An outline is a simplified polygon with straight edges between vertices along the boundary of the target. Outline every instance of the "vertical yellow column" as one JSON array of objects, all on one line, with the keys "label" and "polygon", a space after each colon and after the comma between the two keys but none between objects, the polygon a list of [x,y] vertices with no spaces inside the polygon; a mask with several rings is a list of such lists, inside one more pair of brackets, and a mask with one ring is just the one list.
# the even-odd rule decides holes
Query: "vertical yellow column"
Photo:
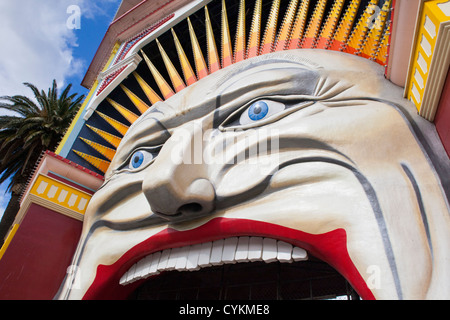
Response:
[{"label": "vertical yellow column", "polygon": [[414,55],[411,64],[406,90],[407,94],[407,98],[413,102],[420,113],[421,110],[426,86],[430,71],[433,56],[435,49],[438,32],[441,22],[448,21],[449,17],[445,16],[436,4],[447,2],[444,0],[440,0],[436,1],[429,1],[425,2],[423,8],[421,16],[419,20],[419,30],[416,36],[415,48],[413,48]]}]

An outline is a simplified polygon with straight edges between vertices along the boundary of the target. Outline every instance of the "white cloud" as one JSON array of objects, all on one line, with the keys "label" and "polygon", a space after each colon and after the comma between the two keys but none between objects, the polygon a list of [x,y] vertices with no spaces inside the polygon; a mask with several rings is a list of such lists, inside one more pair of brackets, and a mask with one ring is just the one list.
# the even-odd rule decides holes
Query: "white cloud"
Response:
[{"label": "white cloud", "polygon": [[74,30],[67,29],[66,22],[68,16],[66,12],[67,6],[75,1],[71,0],[56,1],[16,0],[14,1],[3,1],[0,5],[0,33],[3,44],[0,53],[0,95],[30,94],[29,89],[23,86],[23,82],[30,82],[41,88],[48,88],[54,78],[62,85],[67,77],[82,72],[83,62],[73,58],[72,46],[77,44]]},{"label": "white cloud", "polygon": [[[73,48],[78,46],[76,30],[67,27],[67,20],[71,17],[66,8],[72,5],[80,6],[83,18],[90,19],[107,15],[106,9],[117,7],[121,0],[0,0],[0,38],[2,42],[0,53],[0,96],[21,94],[32,98],[32,92],[22,84],[28,81],[41,89],[45,89],[51,86],[53,79],[56,79],[60,88],[65,86],[68,78],[72,76],[78,76],[82,77],[90,61],[84,61],[73,56]],[[0,186],[0,218],[9,200],[9,194],[5,194],[6,182]],[[7,114],[5,110],[0,110],[0,115]]]},{"label": "white cloud", "polygon": [[118,6],[119,0],[99,0],[95,1],[83,0],[2,0],[0,4],[0,37],[2,41],[2,48],[0,52],[0,96],[22,94],[30,96],[31,91],[22,84],[26,82],[30,82],[42,89],[50,87],[53,79],[57,80],[59,86],[64,86],[68,77],[75,76],[83,76],[89,62],[74,57],[73,48],[78,46],[77,41],[76,30],[68,28],[67,21],[70,17],[70,13],[67,13],[67,8],[72,5],[80,6],[83,18],[91,19],[106,14],[104,7],[108,5]]}]

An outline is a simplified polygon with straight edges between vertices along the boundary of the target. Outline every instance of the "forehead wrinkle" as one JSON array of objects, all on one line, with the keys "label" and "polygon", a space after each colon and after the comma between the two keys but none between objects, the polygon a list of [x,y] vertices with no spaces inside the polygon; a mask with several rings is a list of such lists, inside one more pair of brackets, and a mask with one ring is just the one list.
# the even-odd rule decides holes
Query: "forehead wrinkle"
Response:
[{"label": "forehead wrinkle", "polygon": [[301,69],[311,70],[317,70],[322,68],[320,66],[306,59],[297,56],[289,55],[289,57],[283,58],[284,57],[276,58],[264,56],[260,56],[256,58],[252,61],[245,61],[249,63],[242,64],[237,66],[237,65],[229,71],[224,74],[216,83],[215,90],[219,89],[225,83],[237,76],[242,76],[242,73],[247,71],[261,66],[265,66],[269,64],[285,64],[289,63],[297,66]]},{"label": "forehead wrinkle", "polygon": [[[139,141],[148,136],[150,141],[151,140],[150,136],[160,133],[162,134],[154,137],[155,141],[158,140],[166,140],[170,137],[170,133],[164,125],[158,118],[154,117],[150,117],[148,118],[143,118],[135,127],[134,125],[132,131],[129,130],[123,140],[125,142],[121,145],[125,146],[120,150],[120,154],[127,153],[135,148],[135,146]],[[161,136],[167,136],[163,138]]]},{"label": "forehead wrinkle", "polygon": [[[292,80],[292,78],[296,78],[297,75],[287,74],[283,74],[277,73],[278,76],[274,76],[274,78],[270,79],[266,79],[258,81],[248,81],[250,86],[255,88],[268,88],[272,87],[277,84],[282,83],[286,83],[286,80]],[[245,78],[257,79],[257,75],[260,73],[265,73],[270,70],[265,69],[263,70],[258,70],[252,73],[248,73],[245,75],[241,75],[241,77],[236,77],[232,78],[225,82],[226,85],[228,81],[228,85],[221,90],[222,96],[226,90],[238,82],[247,80]],[[249,91],[247,87],[243,88],[240,87],[225,94],[230,95],[235,95],[241,91],[245,92]],[[293,70],[285,67],[280,67],[278,68],[271,68],[270,71],[279,70]],[[304,70],[304,68],[298,68]]]}]

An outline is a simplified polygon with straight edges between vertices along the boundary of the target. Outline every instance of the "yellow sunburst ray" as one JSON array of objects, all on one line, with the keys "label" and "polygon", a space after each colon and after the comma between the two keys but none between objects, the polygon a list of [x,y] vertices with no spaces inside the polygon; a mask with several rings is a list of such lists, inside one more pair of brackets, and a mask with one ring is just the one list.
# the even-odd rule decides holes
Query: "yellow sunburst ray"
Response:
[{"label": "yellow sunburst ray", "polygon": [[240,0],[240,5],[239,9],[237,25],[235,41],[234,54],[234,63],[241,61],[245,59],[246,49],[246,45],[245,40],[246,42],[245,20],[245,0]]},{"label": "yellow sunburst ray", "polygon": [[105,173],[109,167],[110,166],[110,162],[93,156],[76,150],[73,150],[76,154],[101,171],[101,172]]},{"label": "yellow sunburst ray", "polygon": [[279,33],[278,33],[274,49],[274,51],[281,51],[286,49],[289,43],[289,38],[292,28],[298,3],[298,0],[291,0],[285,14]]},{"label": "yellow sunburst ray", "polygon": [[171,30],[179,59],[184,77],[185,81],[188,86],[194,84],[197,80],[194,70],[192,68],[190,63],[180,42],[173,28]]},{"label": "yellow sunburst ray", "polygon": [[139,85],[144,92],[149,101],[153,104],[157,103],[158,101],[162,101],[162,100],[159,96],[153,89],[150,85],[149,86],[137,72],[133,72],[133,75],[137,81]]},{"label": "yellow sunburst ray", "polygon": [[174,66],[158,39],[156,39],[156,42],[160,52],[163,59],[164,64],[171,80],[173,87],[174,87],[176,92],[180,91],[186,87],[181,77]]},{"label": "yellow sunburst ray", "polygon": [[371,59],[376,59],[376,52],[377,52],[382,39],[383,34],[387,20],[388,15],[390,10],[391,0],[386,0],[381,10],[375,20],[369,31],[361,50],[361,53],[363,57]]},{"label": "yellow sunburst ray", "polygon": [[387,61],[388,51],[391,26],[391,24],[389,20],[388,22],[384,32],[382,39],[375,58],[376,62],[382,65],[386,65]]},{"label": "yellow sunburst ray", "polygon": [[212,73],[220,69],[220,60],[218,52],[212,27],[207,6],[204,7],[205,15],[206,34],[207,42],[207,59],[209,68],[209,72]]},{"label": "yellow sunburst ray", "polygon": [[207,76],[208,74],[208,68],[206,63],[199,43],[193,27],[189,17],[187,19],[190,36],[192,47],[195,62],[195,66],[197,74],[197,79],[201,79]]},{"label": "yellow sunburst ray", "polygon": [[298,9],[296,17],[293,28],[291,32],[289,40],[288,49],[295,49],[300,48],[303,37],[306,24],[307,16],[309,5],[309,0],[302,0],[302,2]]},{"label": "yellow sunburst ray", "polygon": [[314,48],[316,43],[316,39],[319,33],[326,6],[327,0],[319,0],[316,4],[312,17],[308,25],[301,47],[304,48]]},{"label": "yellow sunburst ray", "polygon": [[344,5],[344,0],[335,0],[335,1],[331,10],[327,17],[325,24],[323,26],[319,36],[317,40],[316,49],[328,49],[330,39],[332,39],[334,33],[338,23],[340,15]]},{"label": "yellow sunburst ray", "polygon": [[131,124],[138,119],[139,116],[132,112],[115,101],[108,97],[105,99],[126,119]]},{"label": "yellow sunburst ray", "polygon": [[257,0],[255,4],[250,31],[248,43],[247,48],[247,58],[251,58],[256,56],[259,54],[260,44],[261,24],[262,0]]},{"label": "yellow sunburst ray", "polygon": [[116,152],[115,150],[92,141],[82,137],[80,137],[80,139],[104,156],[109,160],[111,161],[114,156]]},{"label": "yellow sunburst ray", "polygon": [[166,99],[167,99],[174,95],[174,92],[170,86],[162,76],[157,69],[150,60],[141,49],[141,53],[149,69],[159,88],[165,100]]},{"label": "yellow sunburst ray", "polygon": [[146,103],[141,100],[138,96],[122,84],[120,84],[121,89],[122,89],[141,114],[145,112],[149,107]]},{"label": "yellow sunburst ray", "polygon": [[261,43],[260,55],[266,54],[272,52],[276,34],[277,23],[280,4],[280,0],[274,0],[271,7],[269,16],[264,33],[263,39]]},{"label": "yellow sunburst ray", "polygon": [[96,110],[96,113],[99,115],[110,125],[123,136],[128,130],[129,128],[130,127],[122,123],[117,120],[110,117]]},{"label": "yellow sunburst ray", "polygon": [[359,54],[363,45],[366,36],[370,28],[369,24],[371,23],[370,17],[375,13],[375,9],[377,5],[378,1],[376,0],[371,0],[368,5],[365,9],[363,13],[352,32],[345,46],[344,51],[351,54]]},{"label": "yellow sunburst ray", "polygon": [[117,149],[121,141],[121,138],[114,135],[105,131],[99,129],[95,127],[91,126],[87,124],[87,127],[93,131],[98,135],[115,147]]},{"label": "yellow sunburst ray", "polygon": [[222,68],[225,68],[233,63],[233,54],[231,40],[230,32],[227,13],[225,0],[222,0],[221,31],[221,40]]},{"label": "yellow sunburst ray", "polygon": [[337,28],[333,38],[329,40],[328,46],[331,50],[342,51],[345,43],[347,42],[351,32],[361,0],[352,0],[348,6]]}]

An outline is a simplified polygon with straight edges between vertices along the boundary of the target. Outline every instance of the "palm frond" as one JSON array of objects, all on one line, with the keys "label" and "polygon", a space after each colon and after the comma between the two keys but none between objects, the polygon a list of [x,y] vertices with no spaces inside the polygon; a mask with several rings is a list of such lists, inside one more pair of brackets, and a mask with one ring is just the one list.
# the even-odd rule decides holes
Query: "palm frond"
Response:
[{"label": "palm frond", "polygon": [[11,186],[19,182],[23,183],[29,177],[24,177],[30,172],[41,153],[46,150],[55,148],[61,139],[81,105],[85,95],[73,94],[69,95],[72,85],[68,84],[58,96],[58,88],[56,80],[53,80],[52,86],[46,92],[27,82],[23,84],[33,92],[34,98],[21,95],[0,97],[0,109],[14,111],[15,115],[8,115],[0,116],[0,184],[11,177]]}]

